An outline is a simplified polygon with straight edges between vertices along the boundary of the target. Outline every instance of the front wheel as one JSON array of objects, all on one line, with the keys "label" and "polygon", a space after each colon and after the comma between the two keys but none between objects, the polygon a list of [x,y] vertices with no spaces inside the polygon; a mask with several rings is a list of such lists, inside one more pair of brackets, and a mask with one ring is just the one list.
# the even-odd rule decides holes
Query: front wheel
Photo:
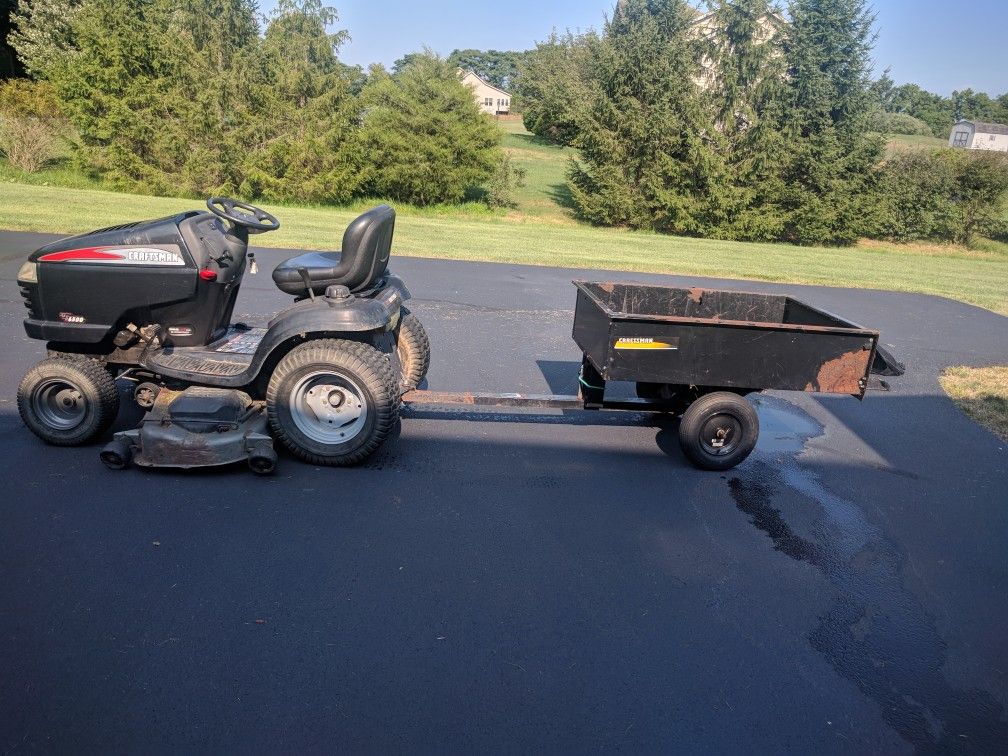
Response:
[{"label": "front wheel", "polygon": [[18,410],[27,427],[40,438],[50,444],[62,446],[75,446],[87,443],[107,430],[115,420],[119,410],[119,397],[114,380],[102,365],[86,358],[51,357],[42,361],[28,371],[20,383],[17,394]]},{"label": "front wheel", "polygon": [[326,339],[311,341],[297,346],[281,359],[270,378],[266,395],[266,405],[270,426],[276,438],[295,455],[313,464],[347,466],[361,462],[379,447],[388,435],[398,416],[398,383],[387,356],[368,344],[343,340]]},{"label": "front wheel", "polygon": [[756,444],[759,433],[759,421],[757,413],[750,403],[740,396],[729,392],[715,392],[705,395],[692,402],[682,416],[679,431],[680,445],[687,458],[698,467],[709,470],[727,470],[737,465],[749,456]]}]

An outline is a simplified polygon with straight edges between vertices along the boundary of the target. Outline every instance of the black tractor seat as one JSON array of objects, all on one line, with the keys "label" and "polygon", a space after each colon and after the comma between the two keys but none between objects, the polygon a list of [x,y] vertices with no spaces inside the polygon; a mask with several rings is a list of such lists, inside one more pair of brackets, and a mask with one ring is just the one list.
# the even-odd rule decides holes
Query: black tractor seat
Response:
[{"label": "black tractor seat", "polygon": [[345,286],[353,293],[369,290],[384,275],[389,261],[395,221],[395,211],[387,205],[380,205],[361,215],[349,224],[343,236],[342,249],[338,252],[312,252],[289,258],[276,267],[272,274],[273,280],[281,291],[295,295],[323,295],[327,287],[335,285]]}]

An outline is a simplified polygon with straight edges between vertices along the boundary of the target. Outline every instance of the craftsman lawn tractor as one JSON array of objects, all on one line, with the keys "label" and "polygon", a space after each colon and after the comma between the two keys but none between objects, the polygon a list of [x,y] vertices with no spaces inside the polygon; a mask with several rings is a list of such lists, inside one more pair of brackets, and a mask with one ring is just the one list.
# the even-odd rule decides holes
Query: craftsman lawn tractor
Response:
[{"label": "craftsman lawn tractor", "polygon": [[119,225],[50,244],[33,253],[19,271],[18,282],[29,313],[25,326],[28,336],[46,341],[49,356],[28,371],[18,389],[18,408],[27,427],[48,443],[67,446],[82,445],[105,433],[119,413],[119,393],[115,380],[132,382],[134,401],[147,412],[138,428],[117,433],[101,453],[102,462],[116,470],[133,463],[151,467],[194,467],[246,461],[256,473],[271,473],[276,463],[273,438],[301,459],[320,465],[350,465],[362,461],[380,445],[396,422],[402,394],[417,387],[429,367],[429,342],[421,324],[402,304],[410,296],[403,282],[387,271],[396,213],[384,204],[361,215],[347,227],[340,252],[307,253],[285,260],[272,272],[276,285],[295,300],[263,327],[230,322],[245,270],[255,273],[254,254],[248,251],[249,235],[278,229],[278,219],[261,209],[229,198],[210,198],[207,211],[191,211],[160,219]]}]

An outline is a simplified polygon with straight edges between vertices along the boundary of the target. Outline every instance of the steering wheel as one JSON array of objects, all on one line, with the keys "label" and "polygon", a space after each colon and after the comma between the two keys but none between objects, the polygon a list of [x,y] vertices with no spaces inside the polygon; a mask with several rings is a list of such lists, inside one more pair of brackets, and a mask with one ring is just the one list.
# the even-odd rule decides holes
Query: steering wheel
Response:
[{"label": "steering wheel", "polygon": [[253,233],[262,233],[275,230],[280,227],[280,222],[276,217],[262,209],[247,203],[227,197],[210,197],[206,203],[209,210],[215,214],[237,225],[246,227]]}]

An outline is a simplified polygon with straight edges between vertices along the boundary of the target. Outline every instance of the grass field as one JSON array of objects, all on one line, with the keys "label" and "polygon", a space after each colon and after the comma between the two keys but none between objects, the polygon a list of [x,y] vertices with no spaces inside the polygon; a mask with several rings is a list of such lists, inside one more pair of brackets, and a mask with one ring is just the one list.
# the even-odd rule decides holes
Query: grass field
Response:
[{"label": "grass field", "polygon": [[952,367],[947,369],[941,377],[941,385],[964,413],[974,420],[986,426],[1003,440],[1008,442],[1008,366],[982,368]]},{"label": "grass field", "polygon": [[[417,213],[406,207],[399,215],[394,253],[411,256],[670,273],[925,292],[960,299],[1008,315],[1008,253],[1001,244],[989,250],[873,244],[846,249],[746,243],[687,238],[495,216],[471,217]],[[0,229],[78,233],[99,227],[201,207],[199,201],[120,194],[93,190],[2,182],[0,186]],[[305,248],[338,248],[344,227],[357,210],[266,206],[284,222],[279,231],[258,237],[257,242],[269,246]]]},{"label": "grass field", "polygon": [[533,220],[564,224],[577,224],[571,207],[569,193],[566,188],[566,172],[576,151],[550,144],[526,131],[519,119],[501,119],[500,124],[505,133],[503,145],[516,165],[526,171],[526,185],[516,191],[517,207],[507,215],[512,220]]},{"label": "grass field", "polygon": [[938,149],[948,146],[947,140],[929,136],[909,135],[891,135],[888,139],[887,146],[890,153],[898,151],[902,151],[914,149]]},{"label": "grass field", "polygon": [[[679,274],[933,293],[965,301],[1008,315],[1008,244],[985,242],[975,248],[865,242],[854,248],[823,248],[696,239],[591,227],[575,220],[563,182],[573,151],[547,144],[527,133],[518,119],[501,119],[505,148],[527,173],[526,185],[517,192],[515,209],[493,211],[478,203],[418,209],[397,204],[396,255]],[[28,177],[0,162],[0,229],[79,233],[95,228],[202,206],[202,201],[114,193],[66,167],[56,167]],[[259,237],[256,242],[270,247],[338,248],[345,224],[372,202],[362,201],[345,208],[266,206],[284,222],[280,231]]]}]

